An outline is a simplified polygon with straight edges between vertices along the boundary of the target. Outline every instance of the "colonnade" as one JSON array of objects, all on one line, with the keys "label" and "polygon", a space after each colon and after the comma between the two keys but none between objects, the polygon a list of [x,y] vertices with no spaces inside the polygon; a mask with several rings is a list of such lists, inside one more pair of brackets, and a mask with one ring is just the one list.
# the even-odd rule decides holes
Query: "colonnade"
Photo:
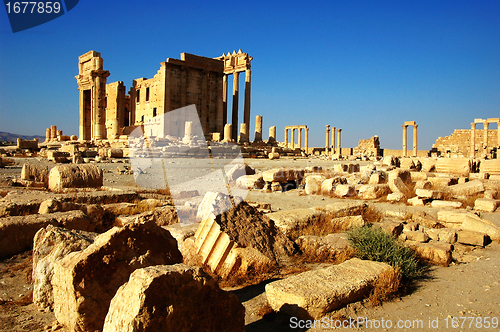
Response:
[{"label": "colonnade", "polygon": [[[284,132],[285,136],[285,143],[287,148],[290,147],[293,149],[297,148],[296,147],[295,142],[296,142],[295,137],[295,130],[299,131],[298,132],[298,146],[301,150],[302,148],[302,128],[305,132],[305,149],[306,153],[308,153],[309,141],[309,127],[308,129],[306,125],[301,125],[297,126],[285,126]],[[288,142],[288,133],[289,129],[291,132],[291,146]]]},{"label": "colonnade", "polygon": [[500,148],[500,118],[491,118],[487,119],[474,119],[474,122],[471,123],[471,129],[470,152],[470,157],[475,157],[475,153],[476,147],[475,149],[476,137],[476,123],[482,123],[484,127],[483,142],[483,149],[488,149],[489,145],[488,139],[488,135],[489,123],[497,123],[497,158],[500,158],[498,151]]},{"label": "colonnade", "polygon": [[[341,128],[331,127],[331,151],[330,148],[330,143],[329,139],[330,135],[330,125],[326,125],[325,147],[325,154],[337,154],[341,155],[341,133],[342,129]],[[335,137],[335,133],[337,136],[337,141],[336,143]]]}]

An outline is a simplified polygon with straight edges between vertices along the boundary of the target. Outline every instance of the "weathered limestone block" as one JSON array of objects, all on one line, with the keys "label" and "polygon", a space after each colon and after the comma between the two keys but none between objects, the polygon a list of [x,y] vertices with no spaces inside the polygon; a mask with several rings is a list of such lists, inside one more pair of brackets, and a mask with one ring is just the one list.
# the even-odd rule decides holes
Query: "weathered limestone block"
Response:
[{"label": "weathered limestone block", "polygon": [[416,196],[412,198],[407,200],[408,204],[412,205],[413,206],[425,206],[425,203],[422,198]]},{"label": "weathered limestone block", "polygon": [[422,243],[426,242],[429,240],[429,236],[425,233],[421,231],[406,231],[401,234],[406,238],[406,240],[419,242]]},{"label": "weathered limestone block", "polygon": [[395,192],[387,195],[387,200],[390,202],[402,202],[407,200],[405,195],[403,193],[399,192]]},{"label": "weathered limestone block", "polygon": [[379,262],[361,260],[354,258],[343,263],[325,268],[305,272],[280,280],[269,283],[265,286],[267,299],[270,305],[274,310],[284,312],[292,316],[304,319],[320,319],[327,313],[349,303],[359,300],[370,291],[370,285],[383,273],[392,269],[388,264]]},{"label": "weathered limestone block", "polygon": [[389,182],[397,178],[400,178],[403,182],[407,186],[412,184],[411,173],[408,169],[401,169],[399,168],[388,172],[388,180]]},{"label": "weathered limestone block", "polygon": [[498,159],[486,160],[482,160],[480,164],[480,172],[482,173],[486,173],[492,175],[499,175],[500,173],[500,159],[496,158]]},{"label": "weathered limestone block", "polygon": [[222,193],[216,192],[207,192],[198,207],[196,218],[199,222],[209,218],[211,214],[212,215],[216,216],[232,208],[233,206],[231,200],[229,196]]},{"label": "weathered limestone block", "polygon": [[342,217],[332,218],[331,222],[335,227],[335,229],[337,229],[341,231],[346,231],[354,227],[361,227],[365,225],[366,224],[362,216],[361,215],[358,215],[354,216],[346,216]]},{"label": "weathered limestone block", "polygon": [[340,184],[335,187],[335,189],[334,194],[339,197],[349,197],[354,196],[356,195],[356,191],[354,186],[349,184]]},{"label": "weathered limestone block", "polygon": [[333,218],[348,216],[353,216],[362,214],[368,206],[365,202],[338,202],[337,203],[329,204],[325,206],[313,208],[314,209],[326,212],[328,214]]},{"label": "weathered limestone block", "polygon": [[301,236],[295,241],[299,247],[303,255],[308,256],[310,260],[326,261],[327,260],[334,260],[339,253],[350,246],[345,233],[334,233],[323,237],[307,235]]},{"label": "weathered limestone block", "polygon": [[409,198],[411,197],[411,193],[409,189],[399,177],[389,179],[388,184],[392,192],[399,192],[403,194],[407,197]]},{"label": "weathered limestone block", "polygon": [[271,160],[275,160],[280,158],[280,154],[277,152],[272,152],[268,154],[268,158]]},{"label": "weathered limestone block", "polygon": [[54,299],[54,312],[57,320],[71,331],[99,331],[103,329],[104,322],[111,300],[120,286],[128,280],[130,274],[136,269],[154,265],[168,265],[182,262],[182,256],[177,247],[177,242],[166,230],[150,222],[142,224],[129,224],[120,228],[116,227],[96,237],[94,243],[82,251],[72,253],[56,263],[52,280]]},{"label": "weathered limestone block", "polygon": [[323,175],[309,175],[305,177],[305,189],[304,189],[306,194],[309,195],[321,193],[321,185],[325,178]]},{"label": "weathered limestone block", "polygon": [[236,181],[239,177],[249,175],[255,175],[255,170],[251,167],[245,164],[235,164],[226,174],[228,181]]},{"label": "weathered limestone block", "polygon": [[493,212],[497,209],[500,204],[499,200],[483,198],[479,198],[475,200],[474,206],[474,210],[488,212]]},{"label": "weathered limestone block", "polygon": [[467,176],[473,170],[473,166],[469,158],[439,158],[436,162],[435,168],[436,172],[441,173],[448,173],[455,174],[463,176]]},{"label": "weathered limestone block", "polygon": [[451,261],[452,257],[451,252],[453,247],[449,244],[432,242],[433,243],[422,243],[418,242],[406,241],[407,244],[414,249],[417,256],[433,264],[439,265],[447,267]]},{"label": "weathered limestone block", "polygon": [[461,227],[462,230],[466,230],[479,232],[487,234],[492,240],[500,241],[500,228],[491,222],[477,217],[469,216],[471,215],[466,215],[462,224]]},{"label": "weathered limestone block", "polygon": [[411,171],[410,174],[410,175],[412,182],[425,181],[427,181],[428,175],[426,172]]},{"label": "weathered limestone block", "polygon": [[458,178],[450,177],[431,177],[426,181],[429,181],[432,185],[431,187],[435,189],[440,189],[447,188],[447,187],[458,183]]},{"label": "weathered limestone block", "polygon": [[457,238],[457,232],[455,229],[443,228],[425,228],[424,231],[429,237],[432,240],[441,242],[446,243],[453,244],[456,242]]},{"label": "weathered limestone block", "polygon": [[455,196],[469,196],[477,194],[482,192],[485,190],[483,182],[480,180],[475,180],[461,184],[456,184],[448,187],[448,189],[454,197]]},{"label": "weathered limestone block", "polygon": [[220,214],[211,213],[208,218],[204,218],[197,229],[195,236],[195,243],[202,258],[202,263],[208,265],[212,271],[223,278],[243,278],[250,270],[258,278],[275,268],[277,264],[277,256],[282,255],[288,255],[296,251],[295,245],[275,227],[271,219],[243,201],[235,207]]},{"label": "weathered limestone block", "polygon": [[262,174],[257,174],[253,175],[247,175],[239,177],[236,181],[237,186],[244,189],[260,189],[264,188],[265,182],[264,183]]},{"label": "weathered limestone block", "polygon": [[286,235],[290,234],[291,232],[299,230],[319,220],[325,212],[311,208],[301,208],[303,209],[284,210],[270,213],[266,214],[282,232]]},{"label": "weathered limestone block", "polygon": [[399,158],[396,157],[391,155],[392,156],[384,156],[382,163],[384,165],[390,166],[394,166],[399,167],[400,163]]},{"label": "weathered limestone block", "polygon": [[347,180],[345,177],[341,176],[338,176],[330,178],[324,180],[321,184],[321,191],[323,195],[329,195],[334,192],[337,185],[342,184],[347,184]]},{"label": "weathered limestone block", "polygon": [[486,245],[488,237],[485,233],[473,231],[465,230],[459,230],[457,233],[457,242],[464,244],[484,247]]},{"label": "weathered limestone block", "polygon": [[63,163],[68,162],[68,158],[70,157],[70,153],[66,152],[59,151],[55,150],[48,150],[47,153],[47,160],[49,161],[53,161],[56,163]]},{"label": "weathered limestone block", "polygon": [[94,226],[92,220],[81,211],[71,211],[69,212],[60,212],[42,215],[14,216],[0,219],[0,245],[0,258],[6,257],[23,252],[32,248],[34,236],[38,230],[49,225],[60,226],[70,229],[75,229],[89,231],[93,231]]},{"label": "weathered limestone block", "polygon": [[123,150],[119,148],[112,148],[107,151],[107,157],[112,158],[123,158],[124,154]]},{"label": "weathered limestone block", "polygon": [[96,165],[71,165],[60,165],[53,167],[49,173],[49,190],[60,190],[64,188],[73,188],[96,187],[101,187],[103,184],[103,176],[102,171]]},{"label": "weathered limestone block", "polygon": [[426,189],[416,189],[416,195],[421,198],[437,200],[439,200],[443,198],[443,192],[438,191],[434,190]]},{"label": "weathered limestone block", "polygon": [[432,187],[432,183],[428,180],[418,180],[420,181],[416,181],[414,189],[431,189]]},{"label": "weathered limestone block", "polygon": [[404,226],[402,222],[397,221],[389,219],[384,219],[380,222],[376,223],[373,224],[373,227],[381,228],[387,232],[388,233],[396,237],[397,237],[402,233],[403,229]]},{"label": "weathered limestone block", "polygon": [[83,250],[90,245],[97,234],[93,233],[66,229],[50,225],[45,228],[40,229],[36,234],[34,238],[33,251],[33,271],[32,275],[33,283],[33,301],[39,310],[50,311],[53,309],[53,290],[51,282],[55,263],[63,258],[67,255],[72,252]]},{"label": "weathered limestone block", "polygon": [[441,210],[437,212],[438,221],[446,227],[454,229],[460,229],[466,217],[474,218],[480,220],[482,220],[478,216],[472,213],[464,211]]},{"label": "weathered limestone block", "polygon": [[48,177],[49,171],[47,166],[44,166],[40,164],[23,164],[23,166],[21,172],[21,179],[23,180],[39,182],[45,183],[47,186],[48,182]]},{"label": "weathered limestone block", "polygon": [[334,171],[340,173],[342,173],[347,172],[348,168],[347,164],[335,164],[334,167]]},{"label": "weathered limestone block", "polygon": [[418,212],[413,213],[411,217],[413,221],[420,225],[429,228],[443,227],[440,225],[438,220],[434,217],[425,213],[426,212],[420,211],[416,211]]},{"label": "weathered limestone block", "polygon": [[436,160],[437,159],[431,158],[423,158],[421,159],[420,159],[422,166],[421,172],[431,172],[435,170]]},{"label": "weathered limestone block", "polygon": [[386,183],[387,179],[387,177],[385,173],[377,172],[379,173],[374,173],[370,175],[369,181],[368,184],[381,184]]},{"label": "weathered limestone block", "polygon": [[281,168],[275,169],[267,170],[262,173],[263,180],[267,182],[286,182],[290,181],[301,180],[304,176],[305,170],[303,169]]},{"label": "weathered limestone block", "polygon": [[433,200],[431,203],[431,207],[438,208],[459,208],[463,206],[462,202],[448,201],[437,200]]},{"label": "weathered limestone block", "polygon": [[359,191],[358,195],[362,197],[364,199],[377,199],[383,196],[387,195],[391,193],[390,187],[386,184],[369,184],[367,185],[362,185],[359,187]]},{"label": "weathered limestone block", "polygon": [[236,296],[220,289],[217,282],[199,268],[183,264],[151,266],[135,270],[130,276],[129,280],[119,288],[112,300],[105,321],[103,332],[133,332],[174,331],[184,332],[197,331],[229,332],[236,331],[245,331],[245,309]]}]

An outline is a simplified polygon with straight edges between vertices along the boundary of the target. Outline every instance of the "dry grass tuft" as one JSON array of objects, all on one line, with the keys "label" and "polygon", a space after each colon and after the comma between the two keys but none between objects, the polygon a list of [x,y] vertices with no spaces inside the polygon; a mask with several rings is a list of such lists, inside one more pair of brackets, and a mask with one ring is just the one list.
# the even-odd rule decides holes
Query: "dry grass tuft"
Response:
[{"label": "dry grass tuft", "polygon": [[368,223],[373,223],[381,221],[382,215],[381,213],[375,206],[369,205],[363,210],[362,215],[363,219]]},{"label": "dry grass tuft", "polygon": [[390,301],[397,296],[400,290],[402,283],[402,274],[399,269],[391,268],[385,272],[374,282],[372,290],[368,298],[368,302],[372,307],[377,306],[384,302]]}]

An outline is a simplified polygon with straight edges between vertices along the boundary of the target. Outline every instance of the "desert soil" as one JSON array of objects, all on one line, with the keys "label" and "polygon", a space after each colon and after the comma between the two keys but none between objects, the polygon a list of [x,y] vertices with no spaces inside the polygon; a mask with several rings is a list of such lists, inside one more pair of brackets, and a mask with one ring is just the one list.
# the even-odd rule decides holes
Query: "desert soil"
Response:
[{"label": "desert soil", "polygon": [[[370,307],[366,301],[355,302],[338,311],[327,315],[327,319],[341,317],[355,319],[368,319],[377,328],[369,329],[366,324],[355,326],[352,330],[362,331],[371,330],[389,331],[393,330],[408,331],[500,331],[500,326],[493,328],[476,327],[476,323],[488,317],[500,320],[500,244],[492,243],[484,248],[473,249],[462,245],[454,255],[455,261],[448,267],[432,267],[424,278],[415,283],[410,293],[378,307]],[[38,312],[31,300],[32,289],[31,280],[31,252],[26,252],[0,261],[0,331],[48,331],[58,329],[53,313]],[[267,302],[264,287],[268,281],[257,285],[240,288],[225,289],[237,295],[246,308],[246,330],[250,332],[281,331],[328,331],[334,329],[332,321],[322,328],[292,328],[290,317],[280,313],[270,313],[263,316]],[[248,202],[270,203],[273,211],[324,205],[333,203],[340,200],[323,196],[311,196],[299,195],[298,190],[291,190],[285,193],[270,193],[259,191],[250,191],[246,199]],[[315,166],[330,167],[339,162],[332,161],[297,159],[266,160],[260,159],[244,160],[258,171],[276,167],[296,167]],[[126,160],[115,160],[115,162],[98,164],[104,169],[104,186],[115,187],[135,187],[133,175],[119,175],[115,171],[118,166],[130,166]],[[0,193],[18,189],[5,186],[5,180],[12,178],[19,178],[22,164],[26,162],[47,163],[41,159],[14,158],[16,165],[0,169]],[[436,214],[438,210],[427,207],[416,208],[396,204],[369,202],[380,210],[423,210],[430,214]],[[500,226],[500,212],[494,213],[481,213],[482,217]],[[461,317],[468,317],[464,324],[456,328],[451,325],[453,320],[463,324]],[[38,191],[33,190],[33,198],[37,195]],[[402,324],[404,328],[397,328],[398,323]]]}]

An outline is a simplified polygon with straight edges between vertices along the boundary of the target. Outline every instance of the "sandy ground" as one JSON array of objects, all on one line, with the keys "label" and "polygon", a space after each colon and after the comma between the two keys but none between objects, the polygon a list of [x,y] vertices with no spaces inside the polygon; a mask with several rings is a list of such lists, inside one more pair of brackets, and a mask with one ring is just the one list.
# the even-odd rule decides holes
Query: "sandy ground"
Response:
[{"label": "sandy ground", "polygon": [[[328,318],[340,315],[354,319],[369,319],[369,323],[351,325],[348,329],[363,331],[367,330],[436,331],[500,331],[500,321],[496,328],[485,328],[487,317],[500,319],[500,244],[493,243],[482,249],[461,248],[462,252],[468,251],[449,267],[432,267],[426,277],[414,285],[414,289],[410,294],[378,307],[372,308],[363,302],[354,303],[326,317],[322,328],[294,328],[289,316],[282,314],[270,314],[262,317],[262,309],[267,303],[264,290],[266,282],[240,289],[227,289],[238,296],[246,308],[246,331],[328,331],[334,329],[334,323]],[[30,299],[32,288],[30,279],[31,267],[31,253],[28,252],[0,261],[0,331],[38,331],[51,330],[55,319],[53,313],[45,313],[37,311]],[[270,203],[273,211],[300,208],[330,204],[339,200],[329,197],[300,195],[296,189],[285,193],[270,193],[259,191],[250,191],[245,199],[251,202]],[[250,159],[245,161],[258,171],[276,167],[299,167],[314,166],[331,167],[337,162],[314,159],[284,159],[273,161],[258,159]],[[115,162],[99,164],[104,170],[105,186],[114,187],[129,187],[135,185],[133,175],[120,175],[115,171],[117,167],[130,166],[125,160],[115,160]],[[16,166],[0,169],[0,181],[19,176],[23,162],[46,162],[42,160],[15,158]],[[381,210],[422,210],[435,215],[438,211],[429,207],[416,208],[386,203],[371,203]],[[494,213],[482,213],[482,217],[500,225],[500,212]],[[0,192],[14,189],[0,185]],[[368,328],[371,322],[373,329]],[[398,329],[398,323],[403,327]]]}]

